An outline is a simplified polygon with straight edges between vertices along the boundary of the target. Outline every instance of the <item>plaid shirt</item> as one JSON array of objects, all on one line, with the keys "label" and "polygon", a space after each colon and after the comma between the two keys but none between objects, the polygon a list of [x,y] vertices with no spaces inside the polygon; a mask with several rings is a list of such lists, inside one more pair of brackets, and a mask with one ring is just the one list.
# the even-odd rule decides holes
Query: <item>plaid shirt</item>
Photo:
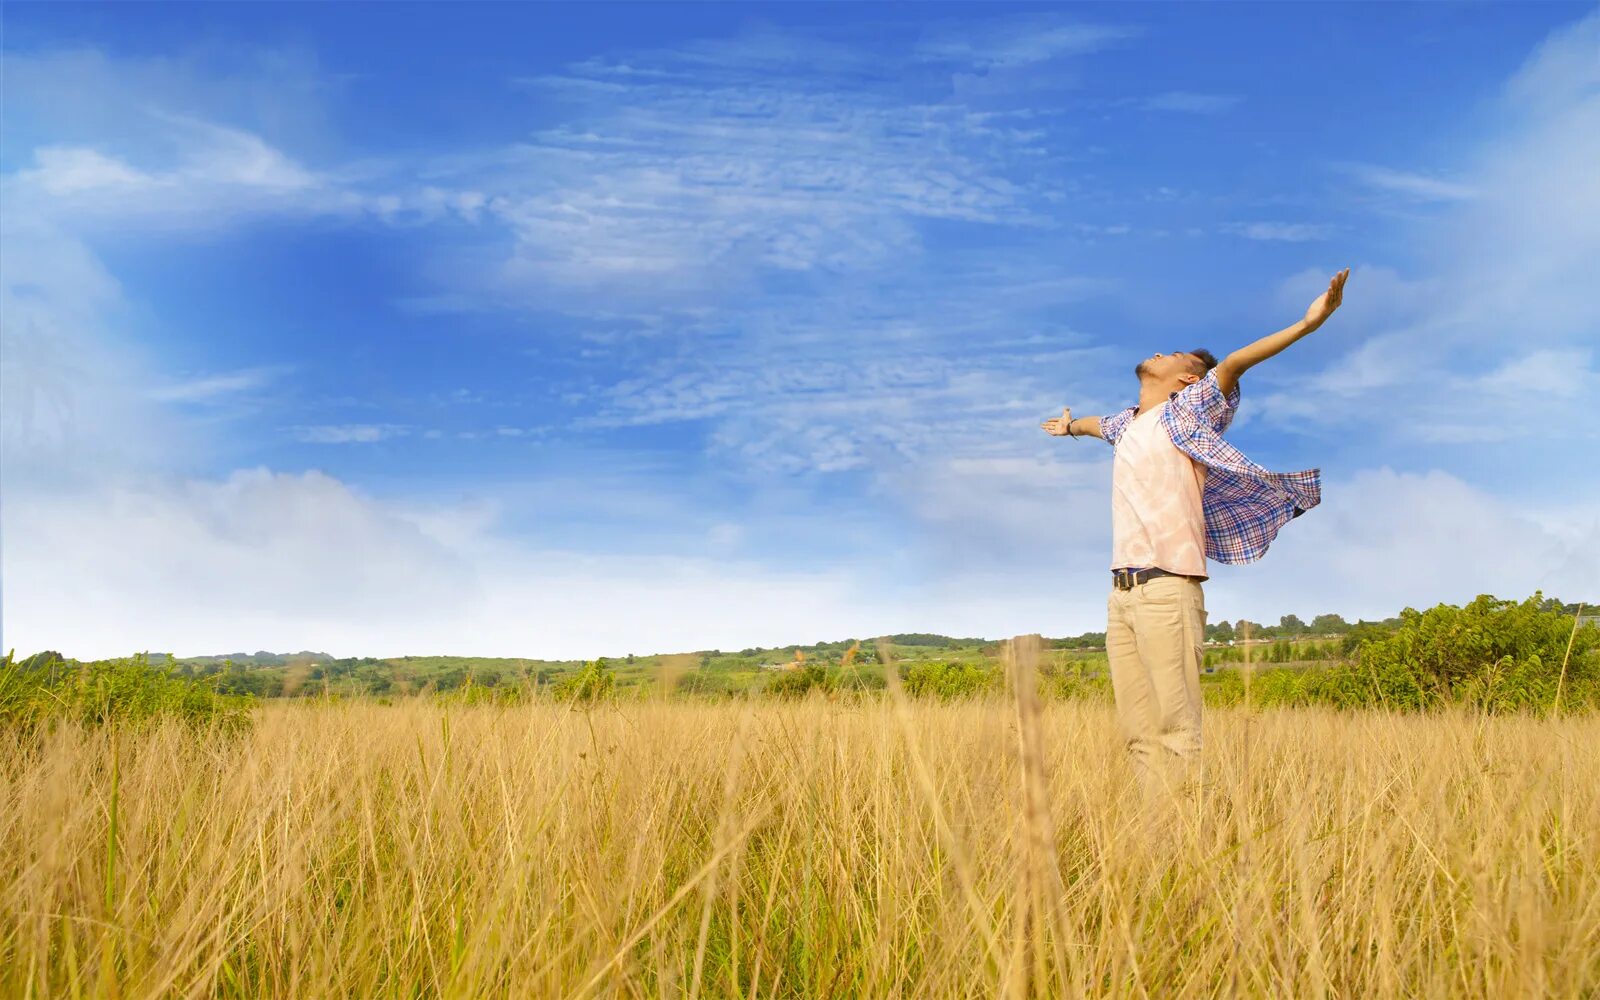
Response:
[{"label": "plaid shirt", "polygon": [[[1175,446],[1207,469],[1202,498],[1206,529],[1206,557],[1225,564],[1249,563],[1262,557],[1282,526],[1320,502],[1320,469],[1278,474],[1257,465],[1221,438],[1238,408],[1238,386],[1225,398],[1213,370],[1198,382],[1172,394],[1160,420]],[[1114,447],[1135,415],[1136,407],[1100,418],[1102,435]]]}]

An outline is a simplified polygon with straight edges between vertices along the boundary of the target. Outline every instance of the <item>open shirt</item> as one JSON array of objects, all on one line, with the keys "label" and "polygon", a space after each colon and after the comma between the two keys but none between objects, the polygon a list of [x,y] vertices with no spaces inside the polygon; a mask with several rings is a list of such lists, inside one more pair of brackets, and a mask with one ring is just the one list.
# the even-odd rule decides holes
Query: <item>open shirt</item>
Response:
[{"label": "open shirt", "polygon": [[[1272,472],[1253,462],[1221,438],[1237,410],[1240,394],[1237,386],[1224,396],[1213,369],[1201,380],[1171,395],[1160,420],[1175,446],[1207,470],[1202,494],[1207,558],[1226,564],[1246,563],[1261,559],[1283,524],[1320,503],[1320,469],[1286,473]],[[1137,406],[1101,418],[1101,435],[1113,447],[1136,414]]]}]

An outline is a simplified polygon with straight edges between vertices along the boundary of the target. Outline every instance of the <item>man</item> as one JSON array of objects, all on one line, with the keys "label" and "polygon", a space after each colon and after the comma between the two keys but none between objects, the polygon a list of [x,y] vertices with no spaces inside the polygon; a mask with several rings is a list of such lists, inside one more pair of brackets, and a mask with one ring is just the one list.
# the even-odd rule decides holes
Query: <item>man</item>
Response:
[{"label": "man", "polygon": [[1319,470],[1275,474],[1254,463],[1221,439],[1239,404],[1239,379],[1246,371],[1319,328],[1340,305],[1349,268],[1336,274],[1300,321],[1234,352],[1219,363],[1205,350],[1155,354],[1138,364],[1139,404],[1105,417],[1073,417],[1069,408],[1041,425],[1052,436],[1096,436],[1115,446],[1112,492],[1112,589],[1108,603],[1107,650],[1118,719],[1132,758],[1146,785],[1172,758],[1188,762],[1199,755],[1201,700],[1199,684],[1206,618],[1201,582],[1208,578],[1206,559],[1235,565],[1260,559],[1283,524],[1320,502]]}]

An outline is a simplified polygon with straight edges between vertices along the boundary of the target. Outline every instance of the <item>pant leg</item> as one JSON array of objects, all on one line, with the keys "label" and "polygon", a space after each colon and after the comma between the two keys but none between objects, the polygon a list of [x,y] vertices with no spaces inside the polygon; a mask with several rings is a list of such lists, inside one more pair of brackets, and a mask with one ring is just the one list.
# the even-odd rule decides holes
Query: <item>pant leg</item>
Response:
[{"label": "pant leg", "polygon": [[1158,577],[1132,590],[1135,639],[1141,660],[1148,672],[1155,705],[1157,741],[1166,751],[1181,758],[1198,757],[1201,747],[1201,694],[1199,678],[1203,655],[1205,616],[1203,592],[1199,582],[1176,577]]},{"label": "pant leg", "polygon": [[1144,777],[1148,775],[1157,755],[1162,753],[1156,697],[1148,671],[1140,654],[1133,604],[1134,591],[1120,591],[1113,589],[1108,600],[1106,647],[1119,727],[1136,770]]}]

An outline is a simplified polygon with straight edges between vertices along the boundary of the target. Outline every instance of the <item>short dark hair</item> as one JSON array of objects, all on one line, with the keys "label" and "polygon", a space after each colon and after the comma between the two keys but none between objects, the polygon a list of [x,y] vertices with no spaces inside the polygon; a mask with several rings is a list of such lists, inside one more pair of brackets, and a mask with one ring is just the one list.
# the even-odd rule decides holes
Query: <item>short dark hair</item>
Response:
[{"label": "short dark hair", "polygon": [[1218,362],[1214,355],[1208,350],[1201,348],[1188,352],[1203,363],[1203,369],[1197,373],[1203,375],[1207,373],[1216,366]]}]

